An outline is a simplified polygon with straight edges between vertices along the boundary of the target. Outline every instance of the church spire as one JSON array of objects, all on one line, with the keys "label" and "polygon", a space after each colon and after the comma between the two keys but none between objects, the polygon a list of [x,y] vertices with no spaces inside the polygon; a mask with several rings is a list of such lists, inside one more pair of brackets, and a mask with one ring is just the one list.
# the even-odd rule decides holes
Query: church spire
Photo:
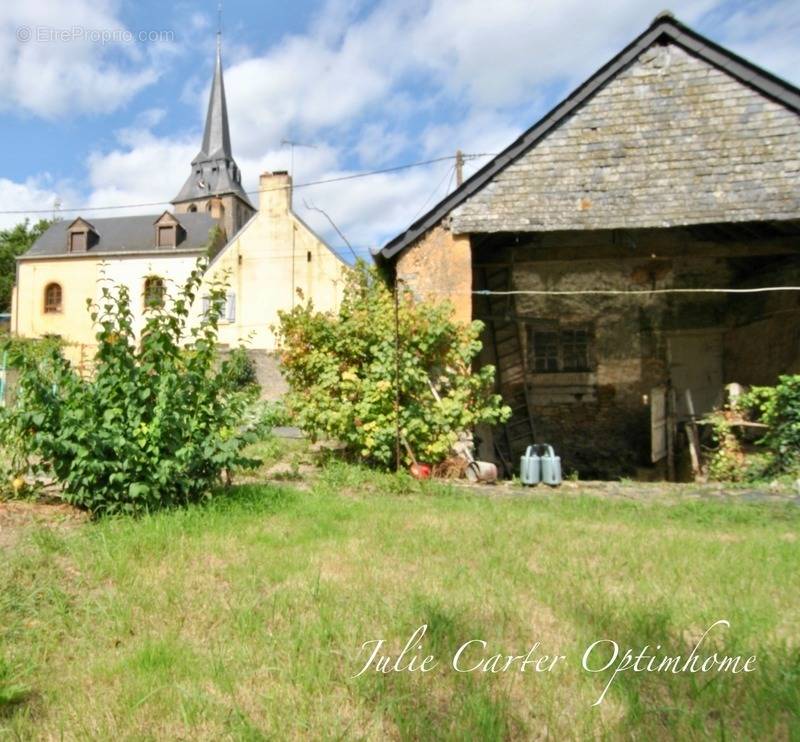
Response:
[{"label": "church spire", "polygon": [[176,205],[209,198],[211,196],[235,195],[252,209],[250,202],[241,185],[241,175],[232,155],[223,73],[221,47],[221,9],[217,36],[215,65],[206,117],[201,149],[191,163],[192,172],[181,190],[172,203]]},{"label": "church spire", "polygon": [[221,157],[232,158],[227,110],[222,70],[221,47],[221,30],[217,30],[217,36],[215,68],[207,112],[201,153],[206,155],[210,159]]}]

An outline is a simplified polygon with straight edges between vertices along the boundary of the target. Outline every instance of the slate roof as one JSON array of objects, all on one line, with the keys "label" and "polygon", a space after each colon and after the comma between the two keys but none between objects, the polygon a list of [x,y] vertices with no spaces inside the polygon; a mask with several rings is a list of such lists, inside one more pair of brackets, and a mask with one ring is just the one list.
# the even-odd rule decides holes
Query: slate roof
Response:
[{"label": "slate roof", "polygon": [[233,158],[230,137],[227,108],[223,78],[220,39],[218,34],[215,68],[209,100],[201,150],[192,161],[190,174],[178,195],[173,200],[173,204],[200,199],[213,195],[235,194],[246,203],[252,206],[241,184],[241,174]]},{"label": "slate roof", "polygon": [[[76,257],[95,254],[128,254],[144,252],[167,254],[178,251],[200,251],[206,248],[212,229],[219,223],[207,213],[199,212],[191,213],[172,214],[185,230],[185,237],[176,248],[155,248],[155,222],[160,218],[161,214],[92,219],[91,224],[99,238],[97,243],[84,253],[75,253]],[[55,223],[41,235],[27,252],[20,259],[54,256],[71,255],[68,251],[68,228],[72,222],[63,220]]]},{"label": "slate roof", "polygon": [[673,43],[792,111],[800,113],[800,89],[786,82],[722,47],[677,21],[669,12],[658,15],[649,27],[591,77],[499,154],[487,163],[459,187],[411,225],[408,229],[388,242],[375,256],[379,260],[391,260],[459,206],[489,183],[496,175],[521,157],[571,115],[652,45],[662,42]]}]

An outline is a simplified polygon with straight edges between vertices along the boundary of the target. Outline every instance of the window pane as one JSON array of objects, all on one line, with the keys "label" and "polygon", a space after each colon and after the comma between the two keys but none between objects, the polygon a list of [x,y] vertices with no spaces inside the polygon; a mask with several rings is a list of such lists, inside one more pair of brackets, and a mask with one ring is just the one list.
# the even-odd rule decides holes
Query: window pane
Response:
[{"label": "window pane", "polygon": [[145,288],[144,295],[146,307],[159,307],[163,306],[164,300],[164,285],[162,279],[158,278],[148,278],[145,283]]},{"label": "window pane", "polygon": [[62,290],[60,284],[50,284],[46,287],[45,294],[45,312],[58,312],[61,310],[62,298]]},{"label": "window pane", "polygon": [[536,372],[545,372],[558,371],[558,333],[554,332],[540,332],[532,333],[532,349],[533,367]]},{"label": "window pane", "polygon": [[588,332],[585,330],[564,330],[561,334],[561,338],[563,365],[563,371],[585,371],[589,369],[588,356]]}]

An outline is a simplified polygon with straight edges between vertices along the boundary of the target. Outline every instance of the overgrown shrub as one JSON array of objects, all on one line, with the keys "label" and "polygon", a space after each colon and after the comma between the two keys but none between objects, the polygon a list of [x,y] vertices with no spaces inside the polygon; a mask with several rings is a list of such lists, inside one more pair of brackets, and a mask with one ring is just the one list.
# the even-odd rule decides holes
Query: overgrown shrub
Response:
[{"label": "overgrown shrub", "polygon": [[[451,305],[415,302],[409,292],[401,294],[398,312],[399,340],[396,345],[394,296],[374,269],[361,262],[349,273],[341,306],[336,314],[318,313],[310,302],[295,307],[291,312],[281,312],[277,332],[281,345],[281,364],[290,389],[286,405],[296,424],[314,437],[327,436],[345,443],[352,455],[368,463],[386,467],[394,463],[397,435],[396,396],[399,392],[400,424],[402,436],[418,460],[434,463],[445,459],[459,432],[472,429],[477,423],[498,423],[510,414],[498,395],[492,394],[494,369],[488,365],[474,372],[471,365],[480,349],[480,323],[460,324],[453,321]],[[409,458],[404,445],[402,454],[405,461]]]},{"label": "overgrown shrub", "polygon": [[55,346],[44,347],[40,356],[16,352],[10,360],[20,371],[16,404],[1,417],[0,432],[6,442],[15,437],[23,443],[29,456],[38,457],[62,485],[65,499],[96,514],[136,513],[197,500],[209,492],[224,470],[249,463],[240,452],[248,437],[239,425],[248,397],[231,387],[227,360],[219,364],[216,346],[218,321],[224,305],[224,286],[213,285],[209,312],[191,329],[188,314],[202,280],[203,266],[199,262],[182,289],[162,307],[148,307],[142,334],[134,334],[131,299],[125,286],[103,288],[100,301],[89,309],[98,328],[94,375],[89,379],[81,378]]},{"label": "overgrown shrub", "polygon": [[790,473],[800,471],[800,375],[784,375],[779,377],[778,384],[773,387],[754,387],[739,401],[739,407],[755,409],[763,422],[768,425],[767,433],[760,442],[774,455],[775,470],[780,473]]},{"label": "overgrown shrub", "polygon": [[227,371],[230,384],[233,388],[238,389],[245,390],[257,395],[259,389],[255,365],[244,347],[234,348],[228,355],[227,360]]}]

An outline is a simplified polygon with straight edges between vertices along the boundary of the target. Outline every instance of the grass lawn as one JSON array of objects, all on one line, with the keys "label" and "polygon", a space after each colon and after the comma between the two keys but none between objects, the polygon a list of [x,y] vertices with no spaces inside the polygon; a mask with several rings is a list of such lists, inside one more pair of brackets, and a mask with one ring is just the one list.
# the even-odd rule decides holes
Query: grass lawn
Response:
[{"label": "grass lawn", "polygon": [[[132,520],[117,519],[68,527],[40,524],[0,549],[0,739],[178,739],[351,738],[458,739],[626,737],[640,738],[800,738],[800,541],[800,507],[790,502],[753,503],[667,496],[607,498],[572,490],[519,496],[484,496],[462,488],[420,484],[339,464],[326,467],[314,480],[240,485],[203,506]],[[729,630],[715,631],[708,647],[757,658],[756,672],[739,675],[619,673],[601,705],[592,706],[611,675],[581,669],[582,652],[597,639],[612,638],[624,649],[661,644],[667,654],[686,654],[706,628],[721,617],[732,622]],[[366,660],[361,643],[382,637],[395,655],[421,623],[429,625],[422,648],[441,662],[429,673],[357,673]],[[454,649],[474,637],[488,642],[485,651],[473,644],[468,658],[525,654],[537,640],[540,653],[567,657],[550,672],[456,673],[449,664]]]}]

